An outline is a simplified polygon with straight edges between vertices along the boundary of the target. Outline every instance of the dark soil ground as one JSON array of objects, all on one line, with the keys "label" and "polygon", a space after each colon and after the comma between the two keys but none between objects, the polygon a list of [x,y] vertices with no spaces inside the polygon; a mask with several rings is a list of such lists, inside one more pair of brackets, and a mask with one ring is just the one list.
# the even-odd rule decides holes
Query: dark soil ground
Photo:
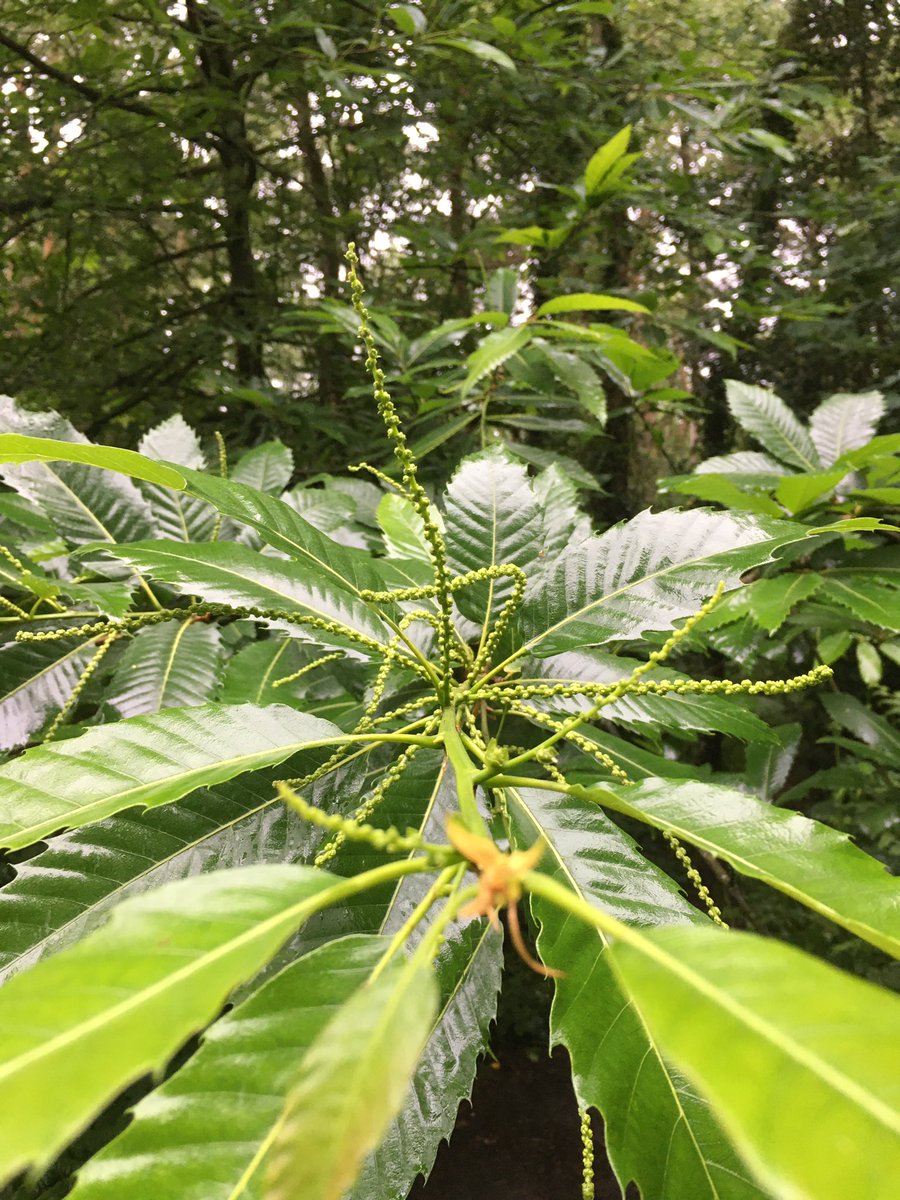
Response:
[{"label": "dark soil ground", "polygon": [[[498,1061],[484,1060],[479,1069],[471,1104],[462,1104],[451,1143],[442,1145],[427,1185],[419,1182],[410,1195],[410,1200],[581,1200],[582,1164],[579,1117],[570,1081],[566,1052],[557,1049],[552,1059],[521,1044],[512,1043],[496,1052]],[[595,1124],[595,1200],[620,1200],[621,1194],[605,1156],[599,1129]]]}]

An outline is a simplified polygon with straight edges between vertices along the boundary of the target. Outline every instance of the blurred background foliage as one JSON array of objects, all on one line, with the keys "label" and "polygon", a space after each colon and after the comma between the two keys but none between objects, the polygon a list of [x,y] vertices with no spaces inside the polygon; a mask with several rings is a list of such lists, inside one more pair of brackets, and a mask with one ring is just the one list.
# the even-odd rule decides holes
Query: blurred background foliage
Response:
[{"label": "blurred background foliage", "polygon": [[[294,447],[300,472],[331,471],[383,452],[354,358],[354,328],[342,280],[344,246],[354,239],[363,251],[369,297],[395,393],[435,480],[464,452],[501,437],[533,462],[552,453],[593,496],[598,516],[614,519],[653,499],[656,479],[732,447],[735,429],[724,401],[724,377],[773,385],[803,416],[832,391],[881,388],[891,405],[900,373],[896,283],[900,261],[900,14],[893,0],[647,0],[637,5],[604,0],[372,3],[368,0],[43,0],[0,0],[0,156],[4,286],[0,298],[0,383],[32,408],[55,408],[95,439],[133,445],[142,431],[178,411],[207,437],[217,428],[241,448],[278,435]],[[603,307],[537,314],[549,302],[586,293],[611,298]]]}]

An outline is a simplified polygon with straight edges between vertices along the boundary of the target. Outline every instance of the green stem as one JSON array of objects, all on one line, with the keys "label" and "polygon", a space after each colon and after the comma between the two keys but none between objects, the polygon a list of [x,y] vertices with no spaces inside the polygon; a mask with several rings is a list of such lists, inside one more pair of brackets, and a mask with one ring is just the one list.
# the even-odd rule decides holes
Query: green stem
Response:
[{"label": "green stem", "polygon": [[488,832],[477,806],[474,782],[477,771],[464,746],[456,723],[457,719],[455,709],[451,706],[444,709],[441,725],[441,734],[444,746],[455,774],[460,813],[467,828],[472,832],[488,836]]},{"label": "green stem", "polygon": [[537,895],[574,916],[582,922],[604,934],[636,946],[644,953],[648,949],[646,940],[622,922],[590,904],[569,888],[542,872],[531,871],[522,876],[521,883],[529,894]]}]

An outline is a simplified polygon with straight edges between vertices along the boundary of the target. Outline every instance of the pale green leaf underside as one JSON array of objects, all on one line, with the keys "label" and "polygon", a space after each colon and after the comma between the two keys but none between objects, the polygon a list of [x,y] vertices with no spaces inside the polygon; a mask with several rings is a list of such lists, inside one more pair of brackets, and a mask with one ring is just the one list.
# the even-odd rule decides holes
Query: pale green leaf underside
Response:
[{"label": "pale green leaf underside", "polygon": [[766,450],[778,459],[804,471],[816,471],[822,466],[817,449],[807,429],[776,394],[769,389],[732,380],[726,380],[726,392],[729,409],[740,426],[757,438]]},{"label": "pale green leaf underside", "polygon": [[356,935],[327,944],[291,964],[210,1028],[199,1050],[186,1065],[136,1107],[132,1124],[81,1171],[71,1200],[120,1200],[125,1195],[163,1200],[260,1200],[263,1184],[261,1166],[268,1138],[272,1137],[303,1054],[339,1007],[367,980],[391,939]]},{"label": "pale green leaf underside", "polygon": [[91,729],[77,738],[35,748],[0,769],[0,844],[9,848],[25,847],[62,828],[83,825],[136,805],[149,806],[175,801],[200,786],[210,786],[250,770],[277,764],[302,749],[332,745],[343,737],[337,726],[284,706],[208,705],[159,712]]},{"label": "pale green leaf underside", "polygon": [[[604,1117],[607,1151],[622,1188],[634,1180],[643,1196],[690,1200],[762,1200],[762,1193],[747,1177],[707,1106],[683,1077],[666,1063],[656,1042],[647,1033],[638,1008],[623,993],[609,962],[607,939],[535,896],[531,908],[540,925],[537,950],[548,965],[566,970],[558,981],[551,1016],[551,1040],[569,1050],[578,1104],[596,1108]],[[537,790],[507,791],[516,844],[524,848],[541,835],[549,842],[540,868],[585,899],[632,925],[652,926],[702,922],[704,918],[680,894],[675,884],[640,856],[632,841],[599,811],[585,802]]]},{"label": "pale green leaf underside", "polygon": [[845,453],[865,446],[874,437],[877,426],[885,411],[884,399],[880,392],[873,391],[859,394],[839,393],[831,396],[818,406],[810,418],[810,434],[824,466],[830,466]]},{"label": "pale green leaf underside", "polygon": [[286,939],[322,902],[320,898],[335,882],[333,877],[306,867],[264,866],[210,874],[172,884],[119,905],[106,927],[9,981],[0,993],[0,1181],[25,1168],[47,1164],[121,1088],[148,1071],[157,1071],[189,1035],[212,1019],[233,987],[254,974]]},{"label": "pale green leaf underside", "polygon": [[894,995],[843,973],[795,949],[748,934],[727,934],[707,928],[649,930],[637,945],[617,944],[613,950],[616,966],[655,1038],[714,1105],[727,1131],[764,1185],[776,1196],[799,1200],[894,1199],[900,1168],[900,1003]]},{"label": "pale green leaf underside", "polygon": [[438,1004],[437,987],[428,962],[394,957],[384,970],[338,1009],[304,1055],[270,1152],[264,1200],[340,1200],[355,1178],[364,1156],[375,1147],[401,1106],[420,1055],[430,1034]]},{"label": "pale green leaf underside", "polygon": [[891,954],[900,958],[900,879],[890,875],[883,865],[853,845],[848,836],[794,812],[773,806],[740,791],[695,781],[647,780],[631,787],[614,786],[579,790],[578,794],[660,828],[725,860],[742,873],[760,879]]}]

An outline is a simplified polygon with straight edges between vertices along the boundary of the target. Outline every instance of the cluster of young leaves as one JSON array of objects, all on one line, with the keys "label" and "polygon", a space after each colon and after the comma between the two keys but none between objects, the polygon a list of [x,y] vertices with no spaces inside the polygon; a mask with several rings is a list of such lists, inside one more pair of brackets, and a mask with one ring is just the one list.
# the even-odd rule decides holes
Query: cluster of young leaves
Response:
[{"label": "cluster of young leaves", "polygon": [[[504,266],[489,274],[476,312],[451,318],[411,337],[391,315],[381,312],[372,315],[373,338],[386,363],[388,384],[415,405],[407,422],[413,449],[419,461],[453,439],[448,462],[456,462],[460,448],[485,448],[501,439],[524,461],[543,467],[556,460],[581,487],[597,488],[597,480],[572,458],[548,450],[600,436],[608,418],[607,383],[628,398],[668,399],[674,391],[660,386],[677,369],[678,359],[668,350],[639,341],[622,326],[594,319],[608,313],[628,319],[651,314],[646,306],[629,297],[586,290],[559,295],[533,306],[533,313],[522,320],[522,311],[528,304],[520,271]],[[355,338],[358,322],[352,306],[328,299],[315,308],[297,311],[294,322],[302,327],[313,323],[322,335]],[[522,433],[541,435],[541,447],[522,438]],[[592,158],[590,166],[610,149],[605,145]],[[622,161],[620,150],[611,161]]]},{"label": "cluster of young leaves", "polygon": [[[834,682],[807,715],[804,738],[799,725],[785,726],[777,765],[764,782],[763,799],[781,794],[785,804],[815,800],[813,811],[841,827],[852,828],[866,845],[894,865],[900,845],[893,830],[893,804],[900,777],[900,744],[892,718],[892,681],[900,664],[900,546],[897,541],[900,507],[900,435],[876,432],[887,408],[880,393],[836,394],[823,401],[804,424],[773,391],[732,381],[727,384],[729,410],[739,426],[764,448],[743,450],[702,462],[694,475],[667,482],[673,492],[723,504],[733,511],[749,511],[833,528],[762,569],[750,584],[720,606],[698,635],[746,672],[766,671],[812,655],[835,669]],[[885,528],[845,538],[838,535],[844,521],[865,513],[878,513]],[[832,747],[833,760],[799,778],[794,765],[804,761],[816,764],[815,738],[822,747]]]},{"label": "cluster of young leaves", "polygon": [[[376,1200],[403,1197],[451,1131],[459,1099],[468,1095],[500,985],[500,939],[486,920],[457,921],[462,911],[486,916],[528,892],[541,961],[558,971],[551,1037],[568,1048],[579,1105],[603,1114],[610,1157],[623,1188],[633,1180],[644,1197],[888,1196],[900,1157],[895,1074],[886,1052],[899,1026],[895,998],[788,947],[726,930],[683,842],[763,881],[888,953],[900,944],[900,896],[895,881],[842,834],[741,791],[699,780],[647,744],[714,731],[766,746],[778,738],[751,705],[823,679],[826,668],[766,683],[696,680],[663,666],[720,594],[740,588],[742,575],[833,531],[754,514],[664,511],[594,534],[557,467],[535,474],[497,447],[462,462],[437,508],[423,492],[370,338],[366,341],[377,401],[400,465],[401,482],[353,480],[283,493],[291,471],[283,448],[268,446],[244,456],[229,477],[209,471],[193,434],[177,419],[147,435],[140,454],[90,445],[62,422],[4,404],[3,471],[3,657],[19,682],[5,701],[19,731],[0,775],[0,845],[29,855],[0,893],[4,982],[0,992],[0,1179],[42,1172],[122,1089],[148,1073],[157,1078],[188,1037],[205,1030],[200,1049],[136,1106],[131,1124],[78,1171],[76,1200],[136,1195]],[[662,830],[700,893],[695,907],[606,812]],[[863,517],[842,526],[850,536],[879,524]]]}]

